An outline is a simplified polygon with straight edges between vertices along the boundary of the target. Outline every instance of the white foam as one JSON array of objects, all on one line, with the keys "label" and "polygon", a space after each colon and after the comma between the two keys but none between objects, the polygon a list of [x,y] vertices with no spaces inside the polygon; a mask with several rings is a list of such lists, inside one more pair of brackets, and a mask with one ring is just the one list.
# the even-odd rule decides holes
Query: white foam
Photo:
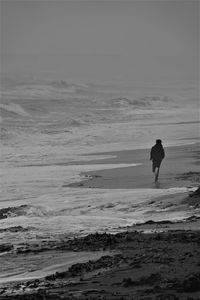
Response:
[{"label": "white foam", "polygon": [[[146,221],[150,219],[154,220],[171,219],[180,219],[188,216],[189,211],[184,210],[180,204],[175,211],[172,206],[171,210],[156,211],[156,204],[150,204],[151,201],[161,196],[174,195],[187,192],[187,188],[151,189],[100,189],[60,188],[55,191],[49,191],[32,199],[28,199],[17,201],[18,205],[30,205],[30,208],[26,209],[26,215],[0,220],[0,224],[2,228],[14,226],[35,227],[37,231],[32,231],[21,233],[7,233],[0,236],[8,242],[11,238],[12,243],[18,242],[27,238],[30,240],[36,238],[53,237],[59,234],[69,234],[92,233],[96,231],[102,232],[106,230],[113,232],[120,226],[126,226]],[[7,202],[6,205],[12,207],[11,202]]]},{"label": "white foam", "polygon": [[0,104],[0,108],[1,108],[8,111],[12,112],[25,117],[28,117],[29,115],[23,108],[23,107],[18,104],[10,103],[12,104]]},{"label": "white foam", "polygon": [[[133,167],[137,164],[121,164],[65,165],[70,161],[92,160],[100,157],[91,155],[83,156],[83,154],[102,152],[133,149],[150,148],[156,138],[161,137],[165,146],[187,144],[196,141],[199,134],[197,124],[191,123],[179,123],[198,119],[198,113],[187,92],[187,105],[178,96],[179,92],[169,89],[165,91],[161,89],[149,90],[142,87],[132,91],[127,95],[128,99],[134,99],[138,100],[150,95],[150,97],[158,96],[162,100],[164,96],[171,97],[174,101],[157,101],[150,98],[143,100],[151,103],[150,107],[140,108],[134,105],[118,107],[109,104],[109,99],[127,96],[120,88],[107,94],[95,93],[89,96],[85,93],[72,99],[73,89],[67,92],[68,86],[60,89],[47,85],[24,85],[6,91],[4,95],[5,99],[15,99],[16,104],[2,104],[1,108],[9,110],[23,116],[28,116],[20,101],[26,99],[33,100],[26,102],[26,110],[31,112],[32,122],[30,127],[29,119],[16,123],[14,118],[8,125],[8,133],[12,132],[11,139],[6,140],[1,150],[1,160],[4,165],[1,169],[1,179],[2,189],[0,207],[17,206],[24,204],[29,205],[30,209],[26,215],[5,219],[0,221],[2,228],[10,226],[35,226],[38,231],[12,234],[7,232],[4,240],[13,239],[18,241],[24,238],[36,238],[43,235],[50,236],[61,233],[92,232],[96,230],[110,230],[121,225],[123,226],[147,218],[147,213],[152,211],[148,201],[161,195],[184,192],[184,189],[152,190],[128,190],[71,189],[64,187],[70,183],[82,180],[80,173],[105,169],[128,167]],[[148,218],[168,216],[172,218],[172,211],[153,212]],[[80,126],[74,127],[70,120],[76,120]],[[180,216],[186,214],[180,206]],[[55,102],[59,99],[63,99],[67,101]],[[178,212],[173,212],[174,216],[178,216]],[[46,103],[47,99],[55,99]],[[30,165],[25,168],[21,165]],[[57,134],[49,134],[54,131]],[[85,97],[84,102],[80,99]]]}]

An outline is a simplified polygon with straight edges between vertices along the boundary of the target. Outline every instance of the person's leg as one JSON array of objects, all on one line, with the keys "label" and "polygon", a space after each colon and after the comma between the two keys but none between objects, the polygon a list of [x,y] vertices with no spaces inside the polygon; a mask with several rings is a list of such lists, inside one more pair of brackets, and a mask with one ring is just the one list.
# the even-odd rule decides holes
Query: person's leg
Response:
[{"label": "person's leg", "polygon": [[152,172],[155,173],[156,165],[155,161],[153,161],[152,164]]},{"label": "person's leg", "polygon": [[156,167],[155,174],[155,182],[159,181],[158,180],[159,174],[159,167]]}]

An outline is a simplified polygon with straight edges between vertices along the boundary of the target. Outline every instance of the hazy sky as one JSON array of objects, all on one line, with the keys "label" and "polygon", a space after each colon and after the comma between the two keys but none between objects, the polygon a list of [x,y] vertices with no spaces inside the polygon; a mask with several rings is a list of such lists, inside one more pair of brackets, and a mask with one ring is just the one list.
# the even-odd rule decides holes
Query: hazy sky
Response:
[{"label": "hazy sky", "polygon": [[134,80],[151,80],[155,81],[164,80],[197,80],[198,70],[198,48],[199,38],[198,25],[199,1],[185,0],[174,1],[166,0],[153,1],[149,0],[133,1],[83,1],[58,1],[38,0],[20,1],[2,0],[1,5],[1,48],[2,68],[4,72],[25,72],[40,73],[48,72],[64,74],[68,77],[105,79],[129,81]]}]

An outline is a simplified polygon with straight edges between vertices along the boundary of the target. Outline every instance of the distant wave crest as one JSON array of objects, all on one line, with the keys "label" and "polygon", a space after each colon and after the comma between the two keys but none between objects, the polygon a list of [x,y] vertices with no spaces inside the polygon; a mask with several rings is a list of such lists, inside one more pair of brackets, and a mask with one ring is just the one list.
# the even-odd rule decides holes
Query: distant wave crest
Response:
[{"label": "distant wave crest", "polygon": [[2,110],[5,114],[5,112],[9,113],[10,112],[24,117],[28,117],[29,115],[30,114],[26,112],[23,107],[18,104],[12,103],[8,103],[10,104],[0,104],[1,111]]},{"label": "distant wave crest", "polygon": [[26,100],[39,99],[47,100],[52,99],[65,99],[68,94],[68,96],[72,95],[84,93],[89,91],[90,87],[86,85],[80,84],[69,83],[63,80],[59,81],[53,81],[45,83],[35,84],[37,83],[31,84],[27,83],[5,88],[1,90],[2,97],[3,99],[12,100],[18,100],[22,99]]},{"label": "distant wave crest", "polygon": [[123,97],[115,98],[108,101],[113,105],[118,106],[131,106],[146,107],[154,105],[154,104],[159,102],[162,103],[173,102],[173,101],[170,97],[166,96],[147,96],[137,99],[131,99]]}]

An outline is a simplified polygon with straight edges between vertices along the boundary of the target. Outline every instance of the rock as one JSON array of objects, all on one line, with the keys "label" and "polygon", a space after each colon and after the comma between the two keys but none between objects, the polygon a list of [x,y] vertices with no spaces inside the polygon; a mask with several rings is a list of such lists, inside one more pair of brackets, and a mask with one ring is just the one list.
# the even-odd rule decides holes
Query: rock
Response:
[{"label": "rock", "polygon": [[160,294],[156,296],[155,300],[179,300],[181,299],[176,296],[177,295],[170,294]]},{"label": "rock", "polygon": [[160,281],[161,279],[161,275],[158,273],[152,273],[151,275],[142,277],[138,280],[134,281],[130,278],[124,278],[122,282],[123,286],[126,287],[132,286],[149,285],[153,285]]},{"label": "rock", "polygon": [[183,281],[182,286],[183,291],[188,292],[195,292],[200,291],[200,271],[199,273],[193,274],[189,276]]},{"label": "rock", "polygon": [[200,186],[198,189],[193,192],[189,194],[189,197],[200,196]]},{"label": "rock", "polygon": [[11,244],[6,243],[4,244],[0,244],[0,252],[12,251],[11,250],[13,249],[13,245]]},{"label": "rock", "polygon": [[12,227],[11,227],[0,229],[0,233],[5,232],[24,232],[35,229],[36,228],[30,227],[25,228],[21,226],[14,226]]}]

